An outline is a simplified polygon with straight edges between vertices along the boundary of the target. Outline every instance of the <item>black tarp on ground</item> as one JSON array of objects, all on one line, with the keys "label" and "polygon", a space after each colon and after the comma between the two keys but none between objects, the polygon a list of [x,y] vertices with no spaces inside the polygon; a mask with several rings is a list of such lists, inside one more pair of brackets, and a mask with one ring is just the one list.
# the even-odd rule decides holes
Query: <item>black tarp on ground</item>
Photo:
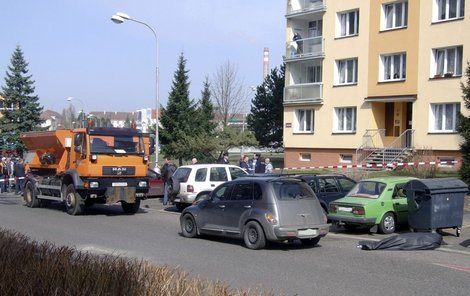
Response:
[{"label": "black tarp on ground", "polygon": [[406,233],[393,236],[384,239],[380,241],[375,241],[365,240],[359,241],[357,247],[363,250],[432,250],[438,248],[442,243],[442,236],[437,233],[425,233],[418,232],[414,233]]}]

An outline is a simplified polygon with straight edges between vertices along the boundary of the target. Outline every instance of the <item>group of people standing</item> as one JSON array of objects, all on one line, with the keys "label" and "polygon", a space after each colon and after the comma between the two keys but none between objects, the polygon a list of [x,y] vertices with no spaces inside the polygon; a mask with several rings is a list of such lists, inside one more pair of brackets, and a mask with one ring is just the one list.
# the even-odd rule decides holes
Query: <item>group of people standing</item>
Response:
[{"label": "group of people standing", "polygon": [[260,153],[255,153],[251,159],[246,155],[242,155],[242,156],[239,162],[239,166],[244,169],[250,174],[261,173],[272,173],[273,171],[273,167],[271,163],[269,158],[262,159]]},{"label": "group of people standing", "polygon": [[9,157],[2,157],[0,164],[0,186],[1,192],[10,192],[13,183],[10,181],[14,181],[15,187],[15,194],[17,195],[23,191],[24,187],[25,178],[26,174],[23,159],[19,158],[14,161]]}]

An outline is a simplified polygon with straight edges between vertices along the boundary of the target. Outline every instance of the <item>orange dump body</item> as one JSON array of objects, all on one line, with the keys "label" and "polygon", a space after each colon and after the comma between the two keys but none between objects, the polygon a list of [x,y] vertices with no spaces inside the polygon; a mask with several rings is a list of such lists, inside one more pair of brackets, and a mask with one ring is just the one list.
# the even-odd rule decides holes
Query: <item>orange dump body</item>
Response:
[{"label": "orange dump body", "polygon": [[25,144],[29,152],[27,162],[29,168],[42,168],[55,169],[57,174],[58,173],[65,171],[67,164],[67,155],[70,148],[66,148],[66,141],[69,141],[69,145],[71,145],[72,139],[74,134],[72,130],[58,130],[54,131],[34,132],[29,132],[21,134],[20,138]]}]

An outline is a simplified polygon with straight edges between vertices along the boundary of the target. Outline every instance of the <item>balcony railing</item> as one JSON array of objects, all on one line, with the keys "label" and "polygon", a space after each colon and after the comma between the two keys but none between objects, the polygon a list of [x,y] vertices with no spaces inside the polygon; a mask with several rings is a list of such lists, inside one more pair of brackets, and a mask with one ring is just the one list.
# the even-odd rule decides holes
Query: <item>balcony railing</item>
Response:
[{"label": "balcony railing", "polygon": [[322,91],[323,83],[310,83],[308,84],[301,84],[286,86],[284,90],[284,103],[289,104],[312,103],[322,103]]},{"label": "balcony railing", "polygon": [[324,40],[322,36],[314,37],[296,40],[297,41],[291,41],[286,43],[286,59],[292,59],[299,58],[320,56],[324,56]]},{"label": "balcony railing", "polygon": [[325,4],[326,0],[290,0],[292,1],[288,1],[287,12],[288,16],[290,14],[305,13],[303,12],[315,11],[324,10],[325,8]]}]

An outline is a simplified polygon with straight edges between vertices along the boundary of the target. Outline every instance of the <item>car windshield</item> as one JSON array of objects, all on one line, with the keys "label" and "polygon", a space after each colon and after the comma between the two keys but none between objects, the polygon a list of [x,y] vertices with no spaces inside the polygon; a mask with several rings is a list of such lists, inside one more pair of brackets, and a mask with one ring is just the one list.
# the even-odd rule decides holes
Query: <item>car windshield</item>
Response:
[{"label": "car windshield", "polygon": [[379,182],[375,181],[362,181],[358,183],[357,183],[353,189],[346,195],[349,196],[360,197],[369,198],[378,198],[386,187],[386,184],[384,183]]},{"label": "car windshield", "polygon": [[145,154],[143,139],[141,136],[129,136],[121,135],[117,136],[109,135],[90,135],[90,152],[93,154]]},{"label": "car windshield", "polygon": [[312,190],[307,183],[303,182],[293,182],[277,181],[273,182],[273,186],[276,193],[277,198],[281,200],[307,199],[312,199],[316,198],[316,197]]}]

